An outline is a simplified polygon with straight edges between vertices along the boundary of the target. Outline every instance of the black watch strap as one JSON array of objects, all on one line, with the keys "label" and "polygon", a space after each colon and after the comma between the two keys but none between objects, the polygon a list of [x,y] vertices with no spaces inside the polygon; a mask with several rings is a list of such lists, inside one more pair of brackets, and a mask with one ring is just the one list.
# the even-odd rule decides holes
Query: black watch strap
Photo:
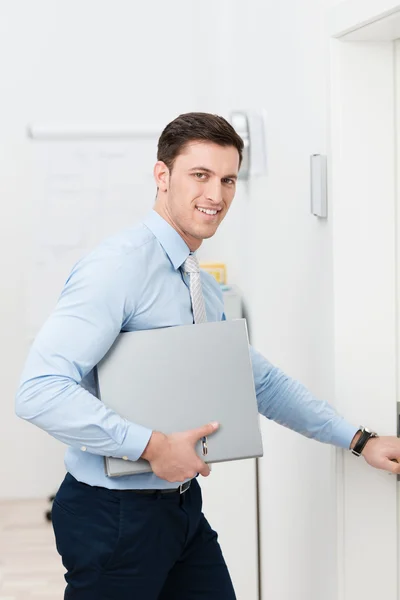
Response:
[{"label": "black watch strap", "polygon": [[361,427],[358,431],[362,433],[361,434],[359,439],[352,450],[352,453],[356,455],[356,456],[360,456],[365,447],[365,446],[370,439],[378,436],[377,434],[371,431],[364,427]]}]

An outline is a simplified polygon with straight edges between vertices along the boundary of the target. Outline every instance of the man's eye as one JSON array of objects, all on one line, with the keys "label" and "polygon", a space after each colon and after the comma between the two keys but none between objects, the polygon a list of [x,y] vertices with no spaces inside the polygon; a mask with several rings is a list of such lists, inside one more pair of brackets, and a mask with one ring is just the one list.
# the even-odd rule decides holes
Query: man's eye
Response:
[{"label": "man's eye", "polygon": [[230,178],[224,178],[223,182],[231,185],[235,183],[235,180]]},{"label": "man's eye", "polygon": [[200,173],[195,173],[195,177],[201,180],[205,178],[206,176],[206,174],[202,173],[198,172]]}]

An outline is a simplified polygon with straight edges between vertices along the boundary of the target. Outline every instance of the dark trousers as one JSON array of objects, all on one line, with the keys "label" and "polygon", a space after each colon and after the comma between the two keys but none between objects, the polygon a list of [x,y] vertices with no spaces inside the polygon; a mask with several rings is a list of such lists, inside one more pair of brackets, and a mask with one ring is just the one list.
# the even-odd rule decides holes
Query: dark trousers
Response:
[{"label": "dark trousers", "polygon": [[202,513],[201,491],[196,479],[192,483],[190,489],[182,495],[178,493],[146,495],[129,490],[119,491],[85,485],[67,474],[54,500],[52,511],[52,518],[57,548],[67,572],[65,576],[67,583],[64,600],[236,600],[230,577],[217,540],[217,534],[213,531]]}]

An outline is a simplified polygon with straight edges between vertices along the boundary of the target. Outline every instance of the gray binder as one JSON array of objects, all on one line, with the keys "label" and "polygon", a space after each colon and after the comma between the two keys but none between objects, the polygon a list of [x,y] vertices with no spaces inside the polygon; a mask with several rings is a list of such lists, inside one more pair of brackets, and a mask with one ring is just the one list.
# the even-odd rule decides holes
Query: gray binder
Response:
[{"label": "gray binder", "polygon": [[[130,421],[167,434],[196,428],[212,421],[220,422],[220,429],[207,438],[208,454],[204,457],[200,440],[196,449],[199,455],[208,463],[212,463],[258,457],[263,453],[258,411],[249,348],[246,320],[234,320],[121,333],[107,354],[97,366],[99,397],[105,404]],[[143,459],[128,461],[119,458],[105,457],[105,473],[111,477],[152,471],[149,462]]]}]

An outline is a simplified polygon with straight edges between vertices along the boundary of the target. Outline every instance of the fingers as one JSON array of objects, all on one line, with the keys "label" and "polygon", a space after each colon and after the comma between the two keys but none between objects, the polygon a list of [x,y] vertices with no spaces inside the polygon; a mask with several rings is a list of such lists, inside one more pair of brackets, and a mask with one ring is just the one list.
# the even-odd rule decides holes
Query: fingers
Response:
[{"label": "fingers", "polygon": [[388,459],[384,462],[384,463],[382,468],[394,474],[400,474],[400,464],[396,461]]},{"label": "fingers", "polygon": [[201,460],[199,465],[198,472],[198,473],[205,477],[209,476],[211,470],[209,466],[205,463],[202,461]]},{"label": "fingers", "polygon": [[198,428],[189,431],[188,433],[192,439],[196,442],[203,437],[209,436],[210,435],[216,431],[219,427],[219,423],[215,422],[213,422]]}]

